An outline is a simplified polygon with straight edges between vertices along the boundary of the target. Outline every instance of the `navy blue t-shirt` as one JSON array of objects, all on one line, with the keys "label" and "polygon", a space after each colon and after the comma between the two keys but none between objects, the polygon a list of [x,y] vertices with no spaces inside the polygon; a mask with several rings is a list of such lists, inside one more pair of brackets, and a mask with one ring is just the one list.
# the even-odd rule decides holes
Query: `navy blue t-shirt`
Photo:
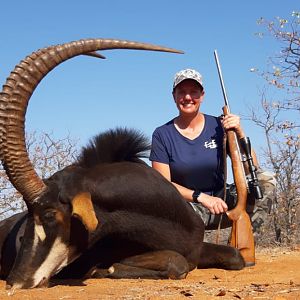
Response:
[{"label": "navy blue t-shirt", "polygon": [[204,115],[205,119],[204,127],[200,135],[193,140],[186,138],[175,128],[174,119],[156,129],[152,136],[152,146],[149,160],[167,164],[170,166],[171,181],[193,190],[199,190],[211,195],[222,189],[224,184],[223,159],[223,128],[219,119],[216,117],[208,115]]}]

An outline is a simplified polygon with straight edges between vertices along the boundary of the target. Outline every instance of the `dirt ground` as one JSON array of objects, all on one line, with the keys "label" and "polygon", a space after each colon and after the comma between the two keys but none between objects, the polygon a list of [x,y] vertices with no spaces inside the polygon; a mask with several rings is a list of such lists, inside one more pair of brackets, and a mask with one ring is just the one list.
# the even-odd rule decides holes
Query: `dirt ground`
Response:
[{"label": "dirt ground", "polygon": [[215,269],[201,270],[194,270],[188,275],[186,279],[177,281],[169,280],[129,280],[91,279],[83,282],[71,281],[65,281],[55,282],[55,285],[49,288],[42,288],[30,290],[17,290],[12,294],[5,290],[5,282],[0,280],[0,299],[20,299],[25,300],[29,299],[40,300],[57,299],[61,300],[66,299],[83,299],[87,300],[94,299],[145,299],[150,300],[167,299],[221,299],[274,299],[278,300],[287,299],[300,299],[300,247],[295,250],[273,249],[256,250],[256,266],[239,271],[228,271]]}]

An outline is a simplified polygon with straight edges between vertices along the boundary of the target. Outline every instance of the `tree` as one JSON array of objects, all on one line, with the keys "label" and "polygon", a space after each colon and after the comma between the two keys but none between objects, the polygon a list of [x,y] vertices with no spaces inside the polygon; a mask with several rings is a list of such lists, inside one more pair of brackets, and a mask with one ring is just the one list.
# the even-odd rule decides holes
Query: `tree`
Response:
[{"label": "tree", "polygon": [[[267,82],[279,89],[285,90],[287,93],[287,97],[278,102],[278,105],[285,110],[294,110],[300,112],[300,93],[299,89],[300,85],[300,31],[299,33],[300,25],[300,12],[292,12],[291,18],[290,20],[277,17],[274,21],[268,21],[262,18],[258,22],[258,24],[263,26],[266,28],[269,35],[277,40],[280,45],[280,51],[271,57],[269,63],[272,69],[261,73]],[[262,33],[257,34],[262,37],[266,35]],[[299,127],[299,123],[293,125]]]},{"label": "tree", "polygon": [[[251,69],[261,75],[267,83],[264,89],[260,91],[261,101],[261,107],[260,111],[251,108],[250,118],[254,123],[262,128],[267,142],[267,147],[263,150],[265,161],[265,166],[273,171],[277,180],[277,187],[276,196],[273,203],[270,222],[263,233],[263,240],[266,241],[266,235],[270,237],[269,241],[274,241],[278,243],[294,244],[300,241],[299,233],[300,213],[299,205],[300,203],[300,136],[299,132],[300,96],[299,88],[300,84],[300,12],[293,12],[289,19],[276,18],[272,21],[268,21],[262,18],[257,23],[264,27],[265,32],[257,35],[261,37],[271,37],[277,41],[280,49],[278,53],[273,53],[268,62],[267,70]],[[272,97],[277,97],[271,99],[266,96],[270,90],[273,92]],[[270,233],[272,229],[274,234]]]},{"label": "tree", "polygon": [[[45,133],[38,134],[35,132],[27,134],[26,139],[28,153],[35,169],[41,178],[46,178],[48,177],[57,171],[71,164],[75,159],[77,155],[76,141],[70,138],[70,136],[60,139],[54,139],[53,134]],[[9,181],[2,167],[0,168],[0,188],[1,192],[0,197],[0,219],[3,219],[11,215],[16,212],[23,211],[26,207],[25,203],[22,199],[22,197],[14,188]]]}]

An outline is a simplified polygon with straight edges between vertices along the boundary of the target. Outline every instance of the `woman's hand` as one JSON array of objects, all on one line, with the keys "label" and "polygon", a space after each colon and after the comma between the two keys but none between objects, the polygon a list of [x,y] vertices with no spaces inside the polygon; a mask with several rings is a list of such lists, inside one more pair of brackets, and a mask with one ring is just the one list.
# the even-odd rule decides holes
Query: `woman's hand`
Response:
[{"label": "woman's hand", "polygon": [[240,117],[236,115],[232,114],[227,114],[229,115],[225,115],[222,120],[222,124],[225,130],[234,129],[237,134],[239,138],[241,138],[245,136],[240,122]]},{"label": "woman's hand", "polygon": [[213,214],[218,214],[225,213],[228,209],[228,207],[226,203],[220,198],[212,196],[210,196],[204,193],[201,193],[197,200]]}]

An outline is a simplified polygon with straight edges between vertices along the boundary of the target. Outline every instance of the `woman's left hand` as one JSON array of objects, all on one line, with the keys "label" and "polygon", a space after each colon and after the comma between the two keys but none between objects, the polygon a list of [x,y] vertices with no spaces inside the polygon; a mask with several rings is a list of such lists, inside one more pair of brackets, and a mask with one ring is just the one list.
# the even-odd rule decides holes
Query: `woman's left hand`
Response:
[{"label": "woman's left hand", "polygon": [[224,116],[222,120],[222,124],[225,130],[227,130],[231,129],[235,130],[237,134],[239,137],[240,138],[244,137],[244,133],[240,123],[240,117],[237,115],[232,114],[228,114]]}]

